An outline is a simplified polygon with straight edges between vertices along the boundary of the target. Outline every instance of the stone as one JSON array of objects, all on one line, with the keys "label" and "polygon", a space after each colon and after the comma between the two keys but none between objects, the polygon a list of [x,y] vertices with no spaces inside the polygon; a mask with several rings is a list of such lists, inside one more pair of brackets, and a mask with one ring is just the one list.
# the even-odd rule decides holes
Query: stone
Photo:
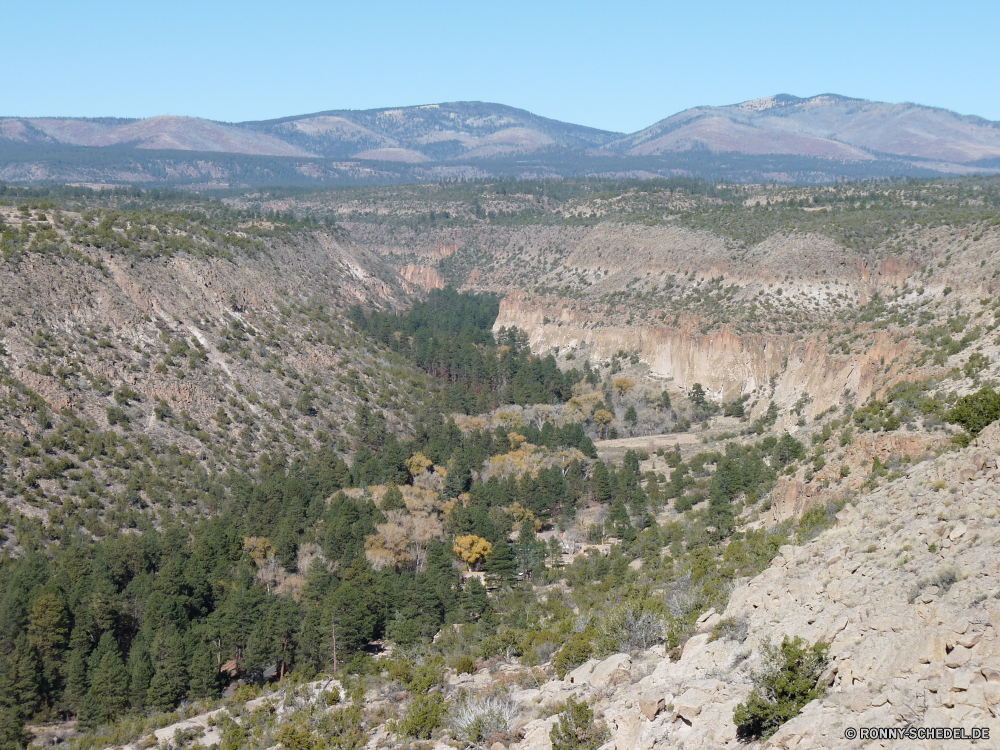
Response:
[{"label": "stone", "polygon": [[599,662],[595,659],[590,659],[578,667],[567,674],[566,678],[566,682],[570,684],[577,685],[587,684],[590,675],[594,668]]},{"label": "stone", "polygon": [[957,639],[957,643],[965,648],[970,649],[974,648],[980,641],[982,637],[982,633],[977,633],[973,634],[966,634]]},{"label": "stone", "polygon": [[649,721],[653,721],[658,714],[665,709],[666,703],[663,697],[658,699],[640,699],[639,704],[639,710]]},{"label": "stone", "polygon": [[631,658],[626,654],[617,654],[607,658],[595,665],[587,680],[589,684],[596,688],[606,687],[610,684],[622,684],[622,674],[629,675],[631,668]]},{"label": "stone", "polygon": [[917,649],[918,662],[924,664],[942,662],[947,658],[946,640],[943,634],[938,631],[935,630],[925,633]]},{"label": "stone", "polygon": [[984,678],[991,684],[1000,684],[1000,670],[992,667],[982,667],[980,671]]},{"label": "stone", "polygon": [[960,645],[956,645],[948,655],[945,660],[945,664],[950,667],[956,668],[969,662],[972,656],[972,651]]},{"label": "stone", "polygon": [[722,621],[722,617],[718,614],[713,612],[709,617],[696,626],[696,632],[703,633],[711,633],[718,624]]}]

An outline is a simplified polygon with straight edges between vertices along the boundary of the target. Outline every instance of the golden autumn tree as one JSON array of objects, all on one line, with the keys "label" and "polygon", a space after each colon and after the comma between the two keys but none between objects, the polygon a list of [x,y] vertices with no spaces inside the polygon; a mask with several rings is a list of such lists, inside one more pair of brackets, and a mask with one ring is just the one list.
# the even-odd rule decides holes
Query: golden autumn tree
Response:
[{"label": "golden autumn tree", "polygon": [[619,397],[622,397],[631,391],[636,385],[635,381],[628,378],[622,377],[620,378],[616,378],[613,382],[614,389],[618,393]]},{"label": "golden autumn tree", "polygon": [[483,538],[471,534],[457,537],[455,541],[454,550],[455,554],[466,563],[468,571],[472,571],[475,566],[487,558],[492,551],[492,544]]},{"label": "golden autumn tree", "polygon": [[432,468],[433,462],[419,451],[405,461],[405,465],[411,476],[416,477],[424,473]]}]

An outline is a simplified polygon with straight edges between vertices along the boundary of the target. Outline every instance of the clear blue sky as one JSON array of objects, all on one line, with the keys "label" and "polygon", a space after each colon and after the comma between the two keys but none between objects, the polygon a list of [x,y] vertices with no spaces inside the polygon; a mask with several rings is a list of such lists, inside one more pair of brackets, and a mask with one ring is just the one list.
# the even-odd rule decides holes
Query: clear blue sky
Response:
[{"label": "clear blue sky", "polygon": [[128,2],[36,2],[4,3],[0,31],[4,73],[0,74],[0,115],[145,116],[174,113],[230,121],[270,118],[340,108],[356,109],[462,100],[497,101],[557,119],[629,133],[685,108],[705,104],[726,104],[778,93],[805,96],[829,92],[884,101],[912,101],[1000,120],[1000,3],[994,2],[643,2],[356,2],[132,0]]}]

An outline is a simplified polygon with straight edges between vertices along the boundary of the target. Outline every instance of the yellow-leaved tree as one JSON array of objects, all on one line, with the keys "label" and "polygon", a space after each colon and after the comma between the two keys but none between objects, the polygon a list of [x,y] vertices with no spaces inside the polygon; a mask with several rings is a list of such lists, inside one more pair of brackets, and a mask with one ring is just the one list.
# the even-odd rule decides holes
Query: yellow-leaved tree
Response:
[{"label": "yellow-leaved tree", "polygon": [[432,468],[433,462],[419,451],[405,461],[406,467],[412,476],[416,477],[424,473]]},{"label": "yellow-leaved tree", "polygon": [[468,571],[472,571],[475,566],[487,558],[492,551],[492,544],[486,540],[475,535],[464,535],[456,538],[454,548],[455,554],[466,563]]},{"label": "yellow-leaved tree", "polygon": [[635,381],[624,377],[616,378],[613,382],[614,388],[617,393],[621,397],[631,391],[636,385]]}]

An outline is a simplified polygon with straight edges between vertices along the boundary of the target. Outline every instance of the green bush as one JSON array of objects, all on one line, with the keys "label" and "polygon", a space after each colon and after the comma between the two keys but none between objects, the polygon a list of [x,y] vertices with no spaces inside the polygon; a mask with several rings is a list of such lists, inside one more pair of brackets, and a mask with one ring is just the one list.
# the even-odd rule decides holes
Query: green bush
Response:
[{"label": "green bush", "polygon": [[556,655],[553,664],[560,679],[564,678],[566,673],[586,662],[594,652],[594,647],[590,638],[581,632],[572,636],[563,646]]},{"label": "green bush", "polygon": [[593,711],[583,702],[576,703],[571,695],[567,701],[566,708],[550,731],[552,750],[595,750],[603,744],[609,737],[609,732],[604,724],[595,722]]},{"label": "green bush", "polygon": [[456,661],[456,668],[457,674],[474,674],[476,671],[476,662],[471,656],[463,655]]},{"label": "green bush", "polygon": [[953,407],[945,415],[948,422],[961,425],[968,432],[970,437],[974,438],[989,424],[1000,418],[1000,394],[990,387],[986,386],[975,393],[959,398]]},{"label": "green bush", "polygon": [[429,739],[434,730],[441,726],[443,718],[446,714],[443,696],[439,693],[430,693],[416,694],[410,703],[402,721],[398,723],[396,730],[398,734],[419,739]]},{"label": "green bush", "polygon": [[786,636],[779,648],[768,642],[764,644],[764,668],[753,676],[755,685],[745,703],[738,704],[734,711],[734,722],[737,727],[738,737],[745,740],[770,737],[783,724],[800,713],[808,703],[824,694],[825,686],[819,684],[819,679],[826,667],[829,644],[818,642],[811,647],[799,636],[790,641]]}]

